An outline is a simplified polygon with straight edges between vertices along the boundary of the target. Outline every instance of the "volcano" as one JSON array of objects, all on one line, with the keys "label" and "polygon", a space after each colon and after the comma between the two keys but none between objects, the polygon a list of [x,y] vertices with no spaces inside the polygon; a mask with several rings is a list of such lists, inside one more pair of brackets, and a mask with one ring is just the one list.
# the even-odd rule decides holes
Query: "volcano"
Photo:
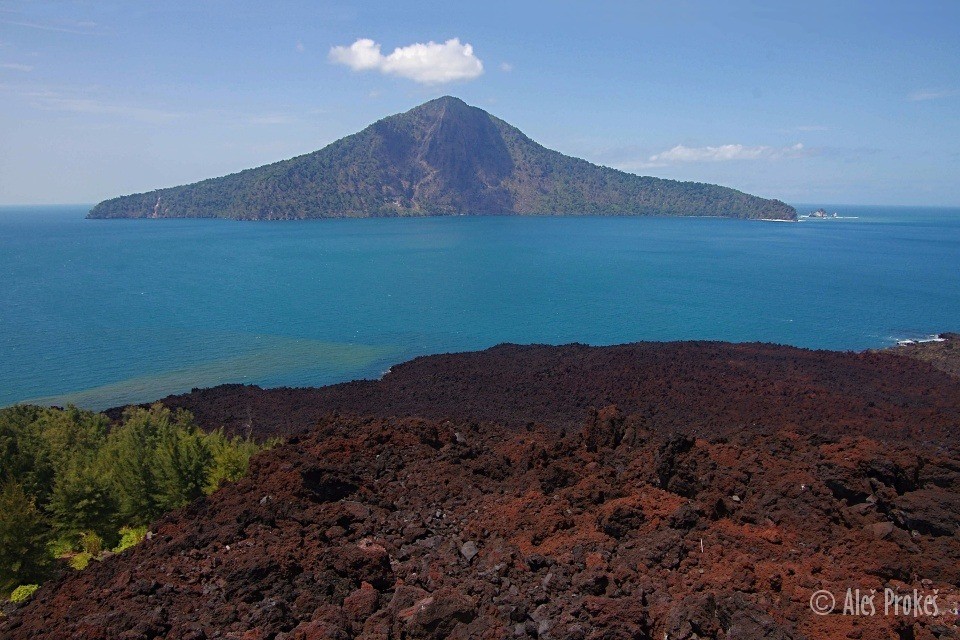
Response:
[{"label": "volcano", "polygon": [[600,166],[542,147],[513,126],[457,98],[447,96],[430,101],[404,113],[387,117],[318,151],[276,163],[192,184],[116,198],[99,203],[89,212],[89,218],[224,218],[248,220],[277,220],[323,218],[448,215],[607,215],[702,216],[796,220],[796,210],[782,202],[757,197],[726,187],[640,176]]}]

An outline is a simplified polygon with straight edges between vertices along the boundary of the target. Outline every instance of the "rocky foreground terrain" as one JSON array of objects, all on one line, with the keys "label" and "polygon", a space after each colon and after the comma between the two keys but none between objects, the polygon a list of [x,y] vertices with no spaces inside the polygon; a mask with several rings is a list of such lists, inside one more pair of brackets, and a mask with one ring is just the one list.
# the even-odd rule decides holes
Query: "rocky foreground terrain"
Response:
[{"label": "rocky foreground terrain", "polygon": [[[590,347],[501,346],[480,353],[427,357],[396,367],[383,380],[301,390],[227,386],[166,399],[168,405],[194,410],[200,422],[287,436],[286,444],[254,458],[249,477],[154,523],[150,541],[42,587],[28,604],[0,623],[0,637],[21,638],[605,638],[799,638],[920,639],[960,637],[960,620],[954,608],[960,596],[960,379],[919,360],[896,353],[816,352],[758,344],[677,343]],[[833,593],[837,607],[827,616],[811,611],[811,598],[821,589]],[[884,610],[884,596],[909,597]],[[848,588],[858,604],[843,613]],[[903,613],[907,601],[920,603],[922,611]]]}]

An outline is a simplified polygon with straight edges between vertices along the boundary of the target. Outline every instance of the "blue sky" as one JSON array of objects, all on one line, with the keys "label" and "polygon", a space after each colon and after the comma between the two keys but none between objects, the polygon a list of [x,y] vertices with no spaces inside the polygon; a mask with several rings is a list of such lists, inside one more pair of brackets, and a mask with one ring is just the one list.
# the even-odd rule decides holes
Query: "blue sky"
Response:
[{"label": "blue sky", "polygon": [[252,2],[0,1],[0,203],[77,203],[212,177],[315,150],[382,117],[443,94],[455,95],[512,123],[544,145],[574,156],[641,174],[718,183],[790,202],[960,206],[960,2],[582,2]]}]

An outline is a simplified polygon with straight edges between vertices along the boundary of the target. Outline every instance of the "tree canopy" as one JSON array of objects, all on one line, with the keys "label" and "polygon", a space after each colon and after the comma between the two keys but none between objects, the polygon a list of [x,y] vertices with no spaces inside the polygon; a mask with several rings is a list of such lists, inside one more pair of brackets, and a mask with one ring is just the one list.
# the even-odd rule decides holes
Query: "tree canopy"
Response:
[{"label": "tree canopy", "polygon": [[119,544],[119,548],[127,548],[137,528],[148,524],[165,512],[180,507],[230,481],[238,480],[246,471],[250,457],[265,446],[241,436],[228,437],[221,429],[206,433],[196,425],[191,414],[184,411],[172,412],[158,403],[150,408],[129,407],[120,423],[113,426],[105,415],[70,407],[66,409],[20,406],[0,409],[0,594],[6,595],[19,585],[41,581],[56,558],[83,556],[70,564],[80,567],[104,549]]}]

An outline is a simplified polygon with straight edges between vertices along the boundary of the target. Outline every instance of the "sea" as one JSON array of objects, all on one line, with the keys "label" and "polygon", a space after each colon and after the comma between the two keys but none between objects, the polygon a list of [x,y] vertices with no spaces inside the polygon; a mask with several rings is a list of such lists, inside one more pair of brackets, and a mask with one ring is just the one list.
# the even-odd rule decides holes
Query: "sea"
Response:
[{"label": "sea", "polygon": [[960,209],[823,205],[797,204],[802,213],[822,207],[840,218],[789,223],[701,218],[549,217],[466,216],[410,219],[352,219],[293,222],[242,222],[218,220],[85,220],[89,206],[0,207],[0,406],[24,402],[102,409],[224,383],[247,383],[265,386],[311,386],[382,376],[392,365],[419,355],[481,349],[503,342],[601,345],[640,341],[707,340],[779,343],[814,349],[863,350],[960,330]]}]

